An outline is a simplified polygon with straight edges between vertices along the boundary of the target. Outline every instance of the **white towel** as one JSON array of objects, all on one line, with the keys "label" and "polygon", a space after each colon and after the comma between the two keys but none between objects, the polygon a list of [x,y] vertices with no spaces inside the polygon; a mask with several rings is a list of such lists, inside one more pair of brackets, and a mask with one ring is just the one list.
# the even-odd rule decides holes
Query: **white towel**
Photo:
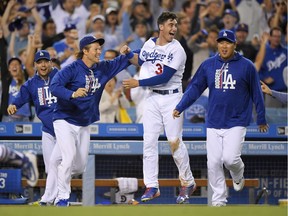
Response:
[{"label": "white towel", "polygon": [[136,192],[138,189],[138,182],[137,178],[132,178],[120,177],[115,179],[119,180],[118,181],[118,185],[120,194],[126,194]]}]

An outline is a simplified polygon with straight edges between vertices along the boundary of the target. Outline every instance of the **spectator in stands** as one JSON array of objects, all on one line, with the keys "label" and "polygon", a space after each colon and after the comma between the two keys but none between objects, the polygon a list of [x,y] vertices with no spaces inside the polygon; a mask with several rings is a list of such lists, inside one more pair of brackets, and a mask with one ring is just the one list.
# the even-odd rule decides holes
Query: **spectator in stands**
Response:
[{"label": "spectator in stands", "polygon": [[61,40],[65,38],[64,34],[62,32],[58,34],[56,32],[56,25],[53,19],[51,18],[50,18],[43,23],[42,28],[43,32],[42,33],[42,41],[43,45],[42,49],[47,49],[45,48],[53,46],[54,43]]},{"label": "spectator in stands", "polygon": [[190,34],[193,35],[199,31],[200,31],[200,22],[199,15],[201,11],[205,10],[205,9],[207,5],[205,2],[194,0],[187,0],[182,3],[182,10],[190,19],[191,23]]},{"label": "spectator in stands", "polygon": [[121,107],[126,109],[130,107],[130,103],[129,101],[126,97],[123,91],[123,88],[121,87],[117,89],[115,88],[117,80],[117,79],[118,78],[114,77],[110,80],[109,80],[105,86],[99,105],[100,117],[99,123],[112,123],[119,122],[120,124],[120,114],[119,112]]},{"label": "spectator in stands", "polygon": [[114,48],[120,45],[124,40],[122,31],[123,31],[122,21],[121,23],[118,19],[118,11],[117,9],[112,7],[108,7],[105,12],[105,25],[104,34],[110,35],[110,37],[114,36],[115,38],[115,45],[113,45]]},{"label": "spectator in stands", "polygon": [[105,39],[105,43],[102,48],[102,53],[100,58],[103,59],[105,51],[108,50],[113,49],[118,51],[120,47],[124,45],[125,44],[119,44],[119,41],[116,35],[105,33],[105,24],[106,20],[104,16],[102,15],[96,15],[93,19],[92,32],[88,34],[91,34],[97,37],[98,38],[103,38]]},{"label": "spectator in stands", "polygon": [[273,90],[272,90],[262,81],[260,81],[261,83],[262,92],[271,96],[275,98],[284,104],[287,104],[288,98],[288,93],[286,92],[281,92]]},{"label": "spectator in stands", "polygon": [[53,18],[57,18],[56,27],[56,32],[59,33],[63,32],[67,24],[74,24],[79,32],[79,38],[83,37],[86,33],[86,21],[89,14],[88,10],[84,7],[83,3],[79,6],[77,8],[76,1],[74,0],[62,0],[60,1],[59,1],[55,9],[51,8],[50,7],[51,17]]},{"label": "spectator in stands", "polygon": [[[266,32],[269,33],[270,29],[270,27],[268,25],[268,21],[274,13],[274,1],[272,0],[266,0],[262,2],[261,7],[260,20],[258,28],[257,27],[258,32],[254,33],[257,34],[261,35],[264,33],[262,32]],[[251,19],[249,16],[247,17]]]},{"label": "spectator in stands", "polygon": [[68,24],[65,26],[64,33],[65,38],[64,39],[53,44],[53,46],[57,52],[57,55],[61,63],[63,63],[72,55],[78,50],[78,31],[75,25],[73,24]]},{"label": "spectator in stands", "polygon": [[224,0],[209,0],[207,4],[207,6],[205,10],[204,10],[200,13],[201,29],[208,29],[212,26],[214,25],[219,29],[223,29],[222,16],[224,9],[225,5]]},{"label": "spectator in stands", "polygon": [[57,52],[54,47],[46,47],[48,48],[44,49],[48,51],[51,58],[52,59],[53,58],[57,58],[58,57]]},{"label": "spectator in stands", "polygon": [[197,69],[203,61],[210,57],[214,56],[217,52],[217,43],[216,38],[217,40],[219,30],[218,30],[215,25],[208,30],[208,32],[204,29],[193,35],[192,36],[189,40],[189,45],[191,48],[194,54],[192,75],[194,75]]},{"label": "spectator in stands", "polygon": [[121,9],[123,16],[122,15],[123,28],[123,32],[124,40],[127,40],[128,38],[132,33],[132,29],[135,28],[135,24],[139,21],[144,21],[147,25],[149,30],[153,29],[153,17],[146,2],[138,1],[128,1],[124,1],[122,5]]},{"label": "spectator in stands", "polygon": [[223,29],[227,29],[232,31],[235,32],[235,30],[238,19],[237,11],[233,11],[232,9],[226,9],[224,12],[224,14],[222,20],[224,25]]},{"label": "spectator in stands", "polygon": [[191,23],[189,18],[186,14],[182,12],[177,14],[178,20],[178,30],[175,37],[180,43],[184,50],[186,54],[186,60],[185,67],[182,80],[182,85],[183,91],[185,90],[187,86],[192,74],[193,58],[193,53],[189,46],[188,47],[187,41],[189,38]]},{"label": "spectator in stands", "polygon": [[[147,24],[142,20],[141,22],[140,20],[136,22],[133,28],[133,32],[131,36],[126,40],[127,45],[133,50],[141,49],[148,37],[148,29]],[[130,65],[127,69],[132,76],[136,74],[137,70],[137,67],[133,65]]]},{"label": "spectator in stands", "polygon": [[241,23],[237,25],[236,30],[236,37],[237,43],[236,52],[237,50],[240,54],[254,62],[258,51],[256,49],[251,43],[250,41],[247,41],[247,38],[249,33],[249,29],[248,25],[244,23]]},{"label": "spectator in stands", "polygon": [[141,1],[137,1],[137,0],[132,4],[132,9],[130,19],[130,24],[132,28],[135,24],[137,20],[144,20],[151,29],[153,29],[153,16],[149,9],[149,5],[145,2],[140,0]]},{"label": "spectator in stands", "polygon": [[27,180],[28,185],[32,186],[33,188],[37,183],[39,174],[37,164],[37,159],[36,155],[30,152],[26,152],[22,153],[13,149],[10,148],[5,145],[0,145],[0,164],[8,164],[16,166],[22,169],[22,174]]},{"label": "spectator in stands", "polygon": [[[19,51],[17,56],[19,57],[20,61],[21,59],[23,69],[27,69],[25,67],[25,63],[27,59],[27,50],[28,49],[24,48],[20,50]],[[28,43],[29,45],[29,42]]]},{"label": "spectator in stands", "polygon": [[[167,11],[174,11],[175,4],[175,0],[160,0],[156,1],[150,1],[150,10],[154,17],[159,17],[162,12]],[[156,20],[155,20],[153,24],[153,29],[157,29],[158,28]]]},{"label": "spectator in stands", "polygon": [[[261,46],[256,58],[255,65],[256,68],[259,72],[260,79],[272,90],[283,92],[287,92],[287,48],[282,46],[281,45],[281,39],[282,33],[280,27],[273,27],[270,31],[269,37],[264,35],[262,41]],[[266,107],[283,107],[283,104],[277,100],[271,97],[265,97],[265,103]]]},{"label": "spectator in stands", "polygon": [[254,34],[262,35],[262,31],[266,31],[267,23],[268,18],[272,15],[272,0],[256,1],[257,0],[250,1],[245,0],[241,1],[235,1],[240,3],[237,6],[237,12],[239,13],[240,23],[244,23],[248,25],[249,29],[249,31],[247,37],[247,41],[251,41],[253,38]]},{"label": "spectator in stands", "polygon": [[275,10],[275,17],[272,22],[272,27],[278,27],[280,28],[282,32],[284,32],[286,31],[287,19],[287,0],[276,0],[274,4]]},{"label": "spectator in stands", "polygon": [[[32,30],[41,34],[42,30],[42,21],[40,16],[36,8],[36,2],[32,0],[30,5],[29,3],[29,9],[25,6],[20,6],[15,0],[11,0],[8,4],[2,18],[1,25],[4,32],[4,36],[10,41],[11,32],[16,32],[14,44],[14,48],[11,47],[16,55],[19,51],[19,50],[27,47],[28,40],[28,36]],[[34,28],[29,24],[33,20],[34,23],[35,21]],[[10,14],[11,12],[17,8],[17,12],[14,14]],[[13,16],[10,19],[9,16]]]},{"label": "spectator in stands", "polygon": [[12,98],[16,96],[18,92],[20,87],[28,77],[26,70],[22,71],[22,64],[21,60],[17,57],[10,58],[8,64],[7,68],[7,45],[6,41],[4,37],[4,32],[0,27],[0,54],[1,82],[2,86],[1,91],[2,89],[1,96],[1,101],[0,118],[3,121],[29,121],[29,117],[31,116],[30,107],[28,103],[25,108],[18,113],[19,115],[14,117],[10,117],[7,112],[7,108],[12,99]]},{"label": "spectator in stands", "polygon": [[[1,76],[3,88],[2,97],[2,101],[1,106],[3,114],[2,121],[5,122],[26,122],[30,121],[31,115],[31,108],[29,104],[28,102],[19,109],[17,111],[14,115],[9,116],[7,112],[8,104],[11,104],[14,99],[18,94],[20,90],[20,88],[26,80],[24,76],[24,73],[22,69],[22,64],[21,60],[17,57],[13,57],[9,59],[8,64],[8,69],[9,73],[3,68],[1,66]],[[8,85],[5,87],[4,89],[4,85]]]},{"label": "spectator in stands", "polygon": [[89,15],[86,21],[86,33],[92,32],[92,26],[94,19],[94,17],[101,14],[101,9],[99,5],[95,3],[92,3],[89,7]]}]

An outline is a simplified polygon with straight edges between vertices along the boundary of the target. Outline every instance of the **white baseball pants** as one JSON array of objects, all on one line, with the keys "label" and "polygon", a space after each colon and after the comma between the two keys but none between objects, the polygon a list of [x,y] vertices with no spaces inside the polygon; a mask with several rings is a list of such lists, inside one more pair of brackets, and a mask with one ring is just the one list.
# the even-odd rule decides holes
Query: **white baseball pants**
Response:
[{"label": "white baseball pants", "polygon": [[69,199],[70,195],[70,184],[72,172],[75,173],[80,174],[84,172],[87,163],[89,150],[90,140],[90,126],[78,126],[71,124],[64,120],[57,120],[53,122],[53,123],[57,141],[61,154],[61,162],[58,167],[58,194],[56,200],[63,199]]},{"label": "white baseball pants", "polygon": [[[151,92],[147,98],[146,98],[143,116],[144,137],[143,154],[143,168],[144,182],[147,188],[150,187],[159,187],[158,178],[158,141],[159,135],[163,133],[164,128],[168,142],[173,143],[170,147],[175,149],[172,153],[172,155],[179,172],[179,177],[182,186],[188,186],[194,183],[194,178],[190,168],[188,151],[182,140],[183,116],[179,118],[173,119],[172,112],[175,107],[180,100],[183,93],[178,93],[166,95]],[[175,143],[178,139],[178,143],[175,148]]]},{"label": "white baseball pants", "polygon": [[211,187],[213,192],[212,199],[212,205],[215,205],[219,203],[227,203],[227,189],[223,167],[223,163],[230,172],[232,179],[238,181],[243,177],[244,169],[244,164],[241,158],[241,152],[245,137],[246,133],[246,127],[233,127],[229,129],[219,129],[207,128],[207,157],[208,175],[209,183]]}]

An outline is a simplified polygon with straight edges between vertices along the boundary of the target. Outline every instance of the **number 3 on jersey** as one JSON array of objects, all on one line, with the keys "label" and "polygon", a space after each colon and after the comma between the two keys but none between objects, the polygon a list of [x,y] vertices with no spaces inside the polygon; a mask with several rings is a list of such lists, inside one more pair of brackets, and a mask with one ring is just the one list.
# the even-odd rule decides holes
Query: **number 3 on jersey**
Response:
[{"label": "number 3 on jersey", "polygon": [[163,73],[163,68],[162,64],[158,63],[156,64],[157,70],[154,72],[158,75]]}]

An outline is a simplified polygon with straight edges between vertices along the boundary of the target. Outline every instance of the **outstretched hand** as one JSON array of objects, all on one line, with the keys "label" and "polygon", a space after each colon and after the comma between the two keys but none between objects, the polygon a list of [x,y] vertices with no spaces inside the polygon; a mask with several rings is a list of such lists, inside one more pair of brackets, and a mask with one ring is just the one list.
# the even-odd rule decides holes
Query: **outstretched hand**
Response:
[{"label": "outstretched hand", "polygon": [[123,87],[126,89],[134,88],[139,86],[139,81],[133,78],[128,79],[124,80],[123,79],[122,85],[123,83]]},{"label": "outstretched hand", "polygon": [[181,117],[180,116],[180,112],[175,109],[174,109],[172,114],[173,118],[173,119]]},{"label": "outstretched hand", "polygon": [[125,45],[121,47],[120,50],[120,54],[125,55],[129,53],[130,51],[131,53],[131,49],[126,45]]},{"label": "outstretched hand", "polygon": [[262,92],[269,95],[272,95],[271,89],[262,81],[260,80]]},{"label": "outstretched hand", "polygon": [[77,91],[76,91],[72,94],[72,98],[84,97],[87,96],[87,89],[85,88],[78,88]]},{"label": "outstretched hand", "polygon": [[17,111],[17,109],[15,105],[11,104],[10,104],[7,109],[8,114],[11,115],[15,114]]},{"label": "outstretched hand", "polygon": [[259,125],[258,127],[260,132],[263,133],[268,132],[269,126],[268,124],[264,125]]}]

